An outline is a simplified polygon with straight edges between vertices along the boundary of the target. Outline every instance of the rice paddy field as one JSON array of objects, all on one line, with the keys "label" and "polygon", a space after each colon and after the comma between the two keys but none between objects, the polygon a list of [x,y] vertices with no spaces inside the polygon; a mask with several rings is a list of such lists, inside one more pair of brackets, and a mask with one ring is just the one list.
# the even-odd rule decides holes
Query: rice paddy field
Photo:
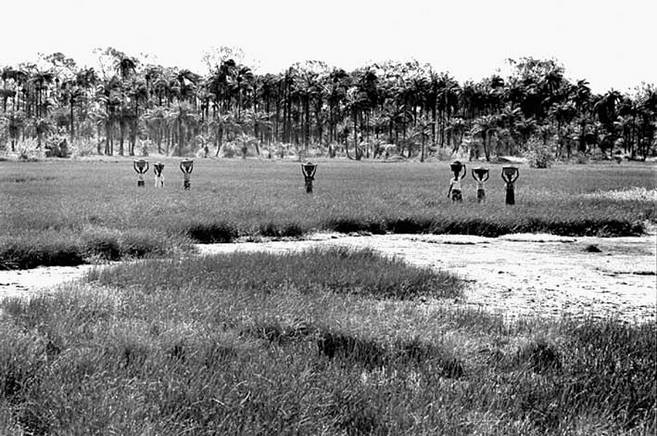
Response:
[{"label": "rice paddy field", "polygon": [[94,161],[0,162],[0,267],[5,268],[129,259],[134,261],[93,268],[82,280],[30,298],[6,298],[0,301],[0,434],[124,434],[133,435],[232,434],[425,435],[444,434],[529,435],[656,434],[657,325],[653,322],[630,323],[616,319],[522,317],[514,321],[478,310],[431,303],[461,297],[465,283],[452,272],[414,266],[369,250],[327,248],[285,254],[241,253],[195,256],[191,244],[271,237],[301,237],[315,231],[375,233],[459,233],[492,236],[516,232],[614,236],[643,234],[655,224],[655,168],[645,165],[557,166],[549,170],[520,169],[515,206],[506,207],[499,165],[492,165],[486,204],[476,204],[473,179],[465,183],[465,203],[452,205],[447,196],[448,164],[319,162],[313,195],[306,195],[298,162],[202,160],[195,162],[190,191],[184,191],[176,160],[165,160],[165,189],[138,188],[130,160]]}]

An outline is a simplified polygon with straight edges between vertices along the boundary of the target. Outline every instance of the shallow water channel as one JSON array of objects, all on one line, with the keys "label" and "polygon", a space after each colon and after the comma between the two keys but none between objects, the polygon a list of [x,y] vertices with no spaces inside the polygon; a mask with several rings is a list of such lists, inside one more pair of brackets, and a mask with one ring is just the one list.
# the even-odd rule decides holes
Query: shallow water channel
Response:
[{"label": "shallow water channel", "polygon": [[[561,237],[537,234],[518,234],[492,238],[463,235],[389,235],[353,236],[319,233],[304,240],[253,242],[196,245],[199,255],[262,251],[284,253],[315,247],[341,246],[355,248],[372,248],[386,256],[396,256],[411,264],[450,271],[465,279],[467,285],[464,297],[457,300],[444,301],[430,300],[426,304],[445,304],[476,308],[514,318],[520,315],[534,315],[556,317],[566,314],[600,317],[615,316],[634,322],[641,322],[655,319],[657,307],[656,261],[657,255],[655,234],[639,237],[600,238],[596,237]],[[41,291],[53,290],[62,283],[82,277],[92,265],[84,265],[76,267],[45,267],[28,270],[0,271],[0,299],[9,296],[27,297]]]}]

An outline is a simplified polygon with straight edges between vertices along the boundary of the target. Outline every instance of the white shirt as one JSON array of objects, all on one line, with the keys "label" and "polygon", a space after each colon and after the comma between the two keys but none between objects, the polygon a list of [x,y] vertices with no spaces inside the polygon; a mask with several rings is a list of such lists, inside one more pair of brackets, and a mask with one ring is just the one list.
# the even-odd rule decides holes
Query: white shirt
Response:
[{"label": "white shirt", "polygon": [[452,178],[450,182],[450,186],[451,190],[456,190],[460,191],[461,189],[461,183],[460,179],[456,179]]}]

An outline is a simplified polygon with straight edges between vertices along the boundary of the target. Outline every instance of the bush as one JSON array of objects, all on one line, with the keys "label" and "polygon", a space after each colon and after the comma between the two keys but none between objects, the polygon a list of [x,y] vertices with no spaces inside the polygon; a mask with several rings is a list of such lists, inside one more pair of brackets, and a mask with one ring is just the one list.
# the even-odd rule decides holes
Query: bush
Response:
[{"label": "bush", "polygon": [[116,232],[106,231],[108,232],[96,232],[83,235],[83,250],[87,256],[97,256],[102,259],[114,261],[115,260],[119,260],[121,256],[121,249]]},{"label": "bush", "polygon": [[149,232],[138,230],[133,230],[121,234],[119,241],[120,241],[120,251],[122,257],[126,257],[141,258],[151,254],[162,254],[166,251],[165,242],[166,238],[164,236],[158,237]]},{"label": "bush", "polygon": [[549,143],[547,144],[537,138],[531,137],[527,145],[527,151],[525,154],[529,164],[533,168],[540,168],[542,169],[551,167],[554,160],[554,155],[551,148],[552,148]]},{"label": "bush", "polygon": [[34,268],[40,266],[74,266],[84,263],[84,258],[80,252],[80,248],[76,241],[62,240],[50,240],[45,237],[36,237],[29,239],[18,239],[6,241],[0,243],[0,269],[23,269]]},{"label": "bush", "polygon": [[186,232],[189,237],[200,243],[226,243],[231,242],[238,237],[238,232],[236,228],[229,223],[218,222],[216,223],[198,223],[192,224],[188,227]]},{"label": "bush", "polygon": [[303,227],[298,223],[293,222],[285,223],[281,223],[281,224],[269,221],[271,222],[261,224],[259,228],[259,232],[262,236],[269,237],[301,237],[305,232]]},{"label": "bush", "polygon": [[45,146],[46,150],[46,157],[54,157],[65,158],[69,157],[69,150],[67,138],[58,136],[53,137],[49,138]]}]

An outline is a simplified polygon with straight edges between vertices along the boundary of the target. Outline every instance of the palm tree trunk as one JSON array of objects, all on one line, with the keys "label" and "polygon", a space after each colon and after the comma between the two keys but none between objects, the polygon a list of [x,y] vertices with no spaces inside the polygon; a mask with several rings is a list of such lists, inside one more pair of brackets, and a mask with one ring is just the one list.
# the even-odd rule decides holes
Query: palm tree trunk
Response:
[{"label": "palm tree trunk", "polygon": [[178,147],[177,154],[181,156],[183,149],[185,145],[185,140],[182,122],[179,119],[178,124]]},{"label": "palm tree trunk", "polygon": [[161,143],[162,145],[163,130],[161,126],[160,126],[157,131],[157,146],[158,154],[162,154]]},{"label": "palm tree trunk", "polygon": [[110,148],[111,134],[110,130],[109,121],[105,121],[105,133],[106,139],[105,150],[105,154],[108,155],[110,154]]},{"label": "palm tree trunk", "polygon": [[122,156],[124,155],[124,148],[125,128],[125,124],[123,120],[122,119],[119,123],[120,142],[119,145],[119,155]]},{"label": "palm tree trunk", "polygon": [[74,109],[73,100],[71,97],[70,104],[70,141],[72,145],[75,137],[74,120]]},{"label": "palm tree trunk", "polygon": [[431,108],[432,116],[432,146],[436,148],[436,112],[437,114],[435,103],[435,101]]},{"label": "palm tree trunk", "polygon": [[101,129],[100,124],[97,124],[97,134],[98,138],[97,145],[97,154],[99,155],[103,154],[101,152]]}]

